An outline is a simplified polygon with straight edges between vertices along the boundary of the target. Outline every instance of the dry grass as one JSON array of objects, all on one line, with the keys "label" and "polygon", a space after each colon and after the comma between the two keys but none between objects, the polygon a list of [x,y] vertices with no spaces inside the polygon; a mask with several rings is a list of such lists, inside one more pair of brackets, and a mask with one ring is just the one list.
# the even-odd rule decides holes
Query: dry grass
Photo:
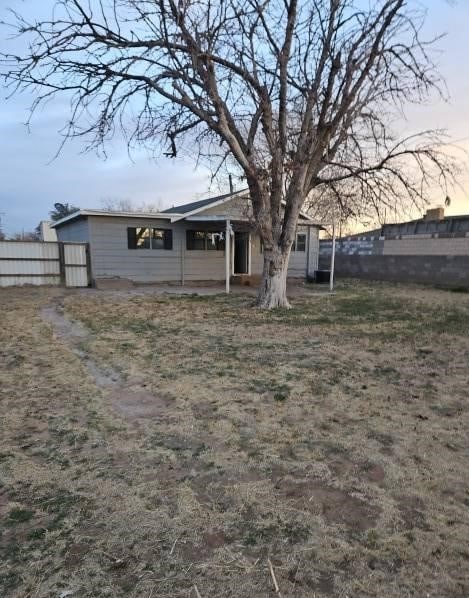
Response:
[{"label": "dry grass", "polygon": [[0,576],[1,596],[264,597],[276,595],[275,582],[282,597],[361,596],[404,596],[461,597],[469,595],[469,502],[467,365],[469,346],[469,296],[438,290],[352,283],[343,285],[335,297],[298,298],[291,312],[262,313],[250,308],[248,297],[154,297],[146,295],[18,289],[1,291],[1,325]]}]

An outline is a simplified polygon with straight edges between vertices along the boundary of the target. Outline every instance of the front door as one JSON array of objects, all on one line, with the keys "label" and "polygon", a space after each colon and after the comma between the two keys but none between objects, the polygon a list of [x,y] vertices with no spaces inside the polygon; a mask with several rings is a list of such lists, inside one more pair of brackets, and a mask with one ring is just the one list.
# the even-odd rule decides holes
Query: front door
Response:
[{"label": "front door", "polygon": [[249,232],[234,232],[234,268],[233,272],[235,275],[244,274],[249,274]]}]

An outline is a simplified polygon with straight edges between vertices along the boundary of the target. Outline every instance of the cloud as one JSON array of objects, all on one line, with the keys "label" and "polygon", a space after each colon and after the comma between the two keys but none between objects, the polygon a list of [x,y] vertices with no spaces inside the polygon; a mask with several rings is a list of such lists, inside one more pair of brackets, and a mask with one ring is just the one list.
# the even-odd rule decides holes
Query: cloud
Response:
[{"label": "cloud", "polygon": [[153,160],[143,151],[134,152],[131,160],[123,141],[116,140],[109,145],[109,159],[101,159],[94,153],[83,153],[83,140],[73,140],[67,143],[58,157],[53,160],[61,141],[59,132],[67,116],[66,109],[59,104],[51,105],[33,120],[30,132],[23,123],[27,118],[28,99],[15,99],[0,106],[0,163],[2,172],[0,186],[0,211],[4,230],[9,234],[23,229],[29,230],[35,227],[40,220],[48,217],[48,213],[54,202],[69,202],[82,207],[99,207],[103,198],[130,198],[138,202],[161,202],[164,207],[189,201],[203,193],[207,193],[209,182],[208,171],[202,168],[195,172],[193,163],[183,159],[173,160],[163,158],[157,162]]},{"label": "cloud", "polygon": [[[32,229],[40,219],[46,218],[53,204],[58,201],[70,202],[83,207],[100,207],[102,197],[129,198],[138,202],[160,201],[166,206],[190,201],[206,193],[210,184],[206,169],[194,170],[195,163],[188,159],[152,161],[143,151],[134,152],[134,163],[128,157],[125,144],[117,138],[109,147],[109,159],[101,160],[94,154],[82,154],[83,145],[80,140],[70,142],[56,160],[52,161],[61,140],[59,132],[68,117],[68,103],[64,100],[49,104],[38,114],[29,133],[23,123],[27,120],[31,96],[24,94],[0,103],[0,210],[4,227],[9,234],[22,229]],[[462,2],[451,8],[444,2],[432,2],[429,8],[428,37],[445,30],[448,36],[437,43],[442,53],[435,55],[435,59],[447,81],[451,103],[439,102],[425,107],[417,106],[408,111],[408,121],[399,123],[399,128],[404,131],[439,127],[447,129],[453,138],[459,140],[469,139],[469,112],[468,108],[469,88],[469,38],[466,31],[469,20],[469,2]],[[49,13],[54,3],[50,0],[39,3],[19,0],[0,0],[0,19],[5,18],[5,9],[9,6],[30,17],[37,18]],[[0,29],[0,45],[20,53],[24,43],[21,39],[7,41],[5,30]],[[452,207],[453,212],[468,211],[469,202],[463,193],[456,193]],[[462,182],[467,184],[467,176]]]}]

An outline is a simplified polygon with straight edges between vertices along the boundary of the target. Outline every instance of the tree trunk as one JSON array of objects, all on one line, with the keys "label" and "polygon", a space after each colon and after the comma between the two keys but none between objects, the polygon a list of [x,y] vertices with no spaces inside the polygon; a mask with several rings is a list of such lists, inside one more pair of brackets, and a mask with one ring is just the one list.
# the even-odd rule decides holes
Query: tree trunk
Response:
[{"label": "tree trunk", "polygon": [[290,251],[282,252],[281,248],[276,248],[270,251],[264,250],[264,262],[262,280],[259,290],[257,300],[257,306],[264,309],[283,308],[289,309],[291,307],[287,299],[286,290],[287,274]]}]

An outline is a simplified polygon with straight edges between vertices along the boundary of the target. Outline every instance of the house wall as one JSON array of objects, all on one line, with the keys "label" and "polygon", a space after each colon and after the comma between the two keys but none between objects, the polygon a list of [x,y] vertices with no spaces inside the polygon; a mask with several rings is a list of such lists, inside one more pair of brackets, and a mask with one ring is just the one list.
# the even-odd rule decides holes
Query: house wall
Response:
[{"label": "house wall", "polygon": [[63,225],[55,229],[58,241],[65,242],[89,242],[89,227],[87,218],[82,218]]},{"label": "house wall", "polygon": [[[288,276],[292,278],[305,278],[307,267],[309,268],[308,274],[312,276],[318,267],[319,253],[319,229],[315,227],[306,227],[299,225],[296,232],[307,233],[307,247],[306,252],[291,252],[288,271]],[[211,216],[215,215],[228,217],[234,220],[248,220],[252,218],[252,210],[249,202],[246,202],[246,196],[242,197],[237,197],[227,202],[204,210],[200,215],[206,215]],[[251,275],[262,275],[263,265],[263,255],[260,251],[260,239],[255,233],[251,233]]]},{"label": "house wall", "polygon": [[212,215],[222,216],[236,220],[248,220],[252,218],[252,210],[250,206],[250,202],[246,200],[246,196],[242,197],[236,197],[219,205],[214,206],[206,209],[198,215],[207,215],[214,216]]},{"label": "house wall", "polygon": [[[88,241],[90,246],[91,267],[93,279],[120,277],[143,283],[160,282],[180,282],[183,277],[186,282],[194,281],[213,280],[221,281],[225,279],[225,251],[186,250],[186,230],[211,230],[218,232],[225,230],[225,222],[191,222],[181,221],[172,223],[168,220],[158,219],[94,216],[88,216],[87,220],[66,224],[58,229],[59,240]],[[127,227],[141,227],[170,228],[173,232],[173,250],[128,249],[127,240]],[[291,277],[305,277],[309,254],[310,273],[317,269],[318,253],[318,228],[299,226],[297,232],[305,232],[309,237],[306,252],[291,252],[288,274]],[[256,234],[251,233],[251,274],[261,275],[263,266],[263,255],[260,251],[260,240]]]},{"label": "house wall", "polygon": [[[309,268],[308,274],[313,275],[314,271],[318,269],[319,251],[319,229],[315,227],[304,227],[298,226],[297,232],[302,233],[306,233],[307,237],[306,252],[291,252],[288,270],[288,277],[293,278],[305,278],[307,269]],[[260,238],[256,235],[251,235],[251,273],[255,275],[262,274],[263,266],[263,255],[260,251]]]},{"label": "house wall", "polygon": [[[210,280],[223,280],[225,276],[225,264],[224,251],[186,251],[186,229],[198,230],[202,227],[201,223],[172,222],[161,219],[146,219],[118,217],[90,217],[90,248],[92,259],[92,270],[94,278],[118,277],[131,279],[136,282],[164,282],[181,281],[183,272],[185,281]],[[130,250],[127,245],[127,227],[141,227],[169,228],[173,230],[173,250],[158,250],[146,249]],[[207,226],[204,223],[203,230],[224,231],[224,223],[214,223]]]}]

